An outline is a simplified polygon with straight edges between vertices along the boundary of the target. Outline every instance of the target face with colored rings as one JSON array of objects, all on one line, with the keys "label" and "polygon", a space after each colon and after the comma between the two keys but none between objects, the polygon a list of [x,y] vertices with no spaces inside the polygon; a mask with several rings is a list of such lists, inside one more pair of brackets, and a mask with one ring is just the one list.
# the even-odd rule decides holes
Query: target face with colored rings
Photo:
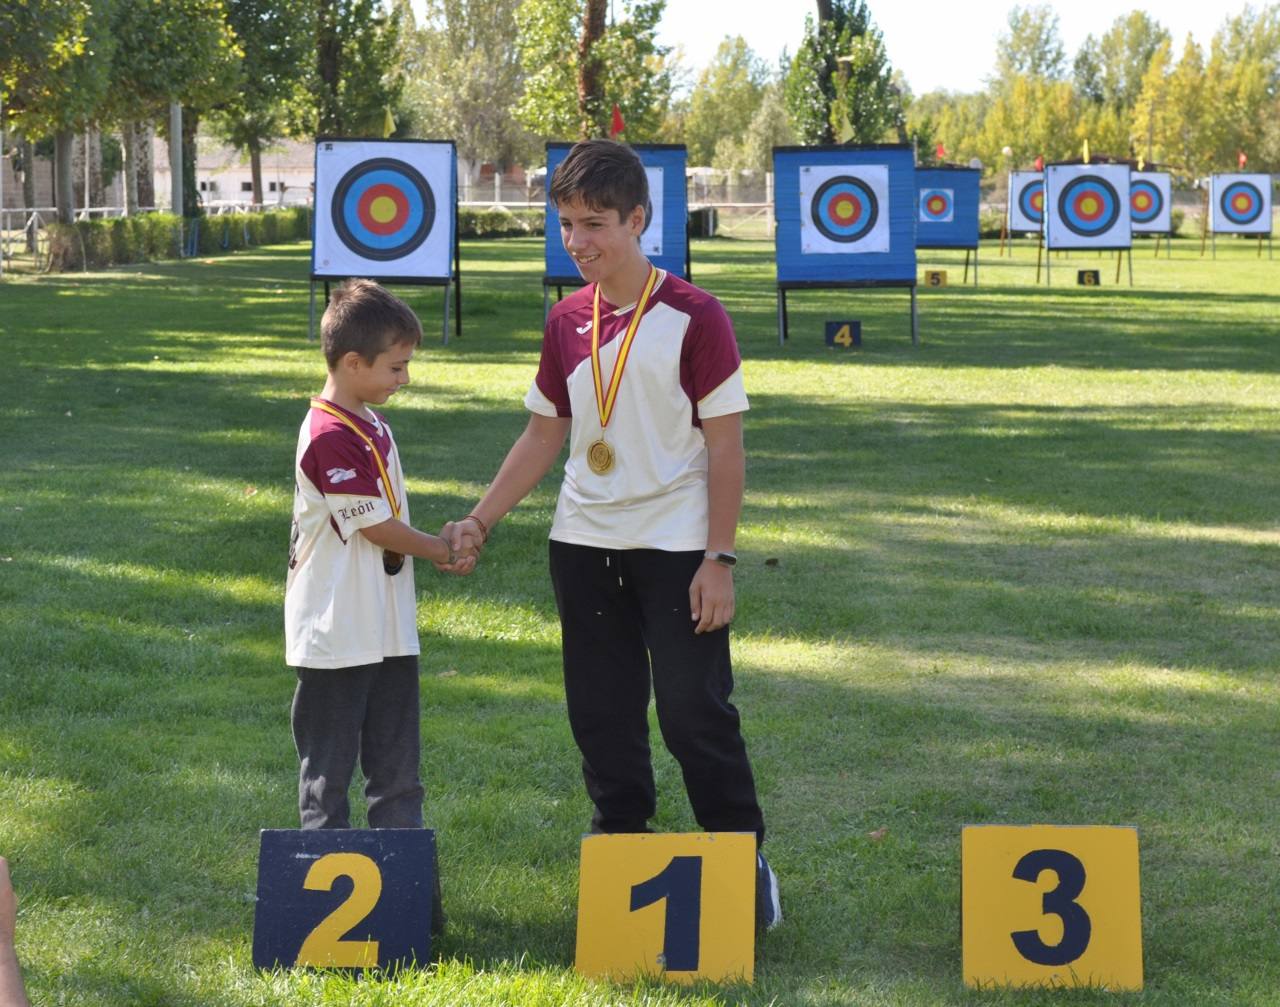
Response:
[{"label": "target face with colored rings", "polygon": [[810,208],[811,219],[819,232],[829,240],[842,243],[852,243],[861,240],[874,228],[880,213],[876,195],[864,181],[854,176],[841,175],[830,178],[822,184],[813,197]]},{"label": "target face with colored rings", "polygon": [[1138,225],[1150,223],[1159,217],[1164,207],[1164,198],[1159,188],[1148,180],[1136,180],[1131,183],[1130,200],[1131,220]]},{"label": "target face with colored rings", "polygon": [[1262,194],[1256,186],[1247,181],[1237,181],[1226,186],[1220,199],[1220,207],[1227,220],[1236,225],[1245,225],[1255,222],[1262,212],[1263,204]]},{"label": "target face with colored rings", "polygon": [[1107,180],[1095,175],[1082,175],[1067,181],[1058,198],[1058,210],[1062,223],[1072,232],[1082,237],[1092,238],[1102,235],[1115,226],[1121,214],[1121,204],[1115,189]]},{"label": "target face with colored rings", "polygon": [[1043,223],[1044,203],[1044,183],[1042,179],[1037,179],[1024,186],[1020,192],[1018,198],[1019,209],[1025,218],[1036,223]]},{"label": "target face with colored rings", "polygon": [[379,261],[393,260],[408,255],[420,246],[431,232],[436,213],[435,200],[430,186],[419,171],[404,161],[385,156],[361,162],[346,172],[335,188],[332,203],[332,218],[334,230],[343,244],[360,256]]},{"label": "target face with colored rings", "polygon": [[950,189],[932,188],[922,190],[920,194],[920,221],[928,223],[946,223],[954,220],[954,191]]}]

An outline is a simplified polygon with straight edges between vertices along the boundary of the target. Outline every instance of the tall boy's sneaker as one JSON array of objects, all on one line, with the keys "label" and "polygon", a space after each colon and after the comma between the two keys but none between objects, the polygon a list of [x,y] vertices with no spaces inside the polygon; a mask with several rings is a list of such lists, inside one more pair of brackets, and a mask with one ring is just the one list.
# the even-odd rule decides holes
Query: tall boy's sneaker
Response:
[{"label": "tall boy's sneaker", "polygon": [[762,853],[757,853],[756,918],[757,931],[762,932],[772,929],[782,922],[782,915],[777,877]]}]

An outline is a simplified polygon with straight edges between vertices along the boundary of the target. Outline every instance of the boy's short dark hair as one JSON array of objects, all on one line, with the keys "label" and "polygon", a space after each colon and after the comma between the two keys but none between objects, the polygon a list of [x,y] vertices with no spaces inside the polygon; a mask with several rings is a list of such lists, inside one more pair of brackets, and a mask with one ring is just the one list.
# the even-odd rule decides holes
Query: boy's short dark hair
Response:
[{"label": "boy's short dark hair", "polygon": [[419,319],[407,304],[373,281],[353,278],[333,289],[321,322],[322,349],[329,368],[333,369],[347,352],[355,352],[370,363],[392,346],[403,344],[421,345],[422,329]]},{"label": "boy's short dark hair", "polygon": [[606,139],[580,141],[573,146],[565,159],[555,170],[549,192],[550,199],[556,206],[576,198],[594,210],[615,209],[622,220],[638,206],[647,206],[649,199],[648,181],[642,162],[634,150],[627,145]]}]

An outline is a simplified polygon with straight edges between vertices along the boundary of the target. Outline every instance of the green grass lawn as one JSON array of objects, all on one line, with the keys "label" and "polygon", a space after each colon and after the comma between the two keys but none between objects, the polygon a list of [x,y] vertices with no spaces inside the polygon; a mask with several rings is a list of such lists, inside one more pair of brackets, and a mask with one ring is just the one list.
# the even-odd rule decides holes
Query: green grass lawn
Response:
[{"label": "green grass lawn", "polygon": [[[249,962],[259,829],[295,827],[296,764],[286,716],[294,679],[282,663],[281,607],[297,427],[324,368],[307,336],[307,247],[92,273],[17,278],[0,286],[0,789],[0,852],[10,858],[21,901],[18,948],[34,1003],[55,1005],[536,1004],[1276,1004],[1280,996],[1280,267],[1243,242],[1220,241],[1215,262],[1188,240],[1157,261],[1146,242],[1134,254],[1135,287],[1114,285],[1115,258],[1054,258],[1052,290],[1035,284],[1035,247],[983,248],[980,288],[959,286],[962,254],[925,253],[921,265],[948,268],[952,286],[920,292],[921,348],[912,350],[904,291],[792,294],[790,344],[778,347],[770,244],[713,240],[693,246],[694,279],[724,300],[738,327],[752,409],[747,418],[748,492],[739,542],[736,692],[765,807],[787,921],[765,941],[754,988],[590,984],[572,973],[579,838],[590,817],[564,712],[545,540],[559,478],[553,476],[496,531],[478,573],[461,581],[418,570],[427,822],[438,830],[449,929],[431,969],[376,983],[317,973],[259,974]],[[960,828],[966,823],[1135,824],[1141,836],[1146,993],[967,992],[960,983]],[[541,332],[541,239],[463,244],[465,337],[439,345],[440,291],[405,290],[427,325],[412,384],[387,405],[409,476],[414,520],[429,529],[466,511],[526,421],[521,399],[535,368]],[[659,752],[660,829],[694,829],[674,761]],[[861,318],[864,349],[834,352],[821,345],[825,318]],[[1075,287],[1075,268],[1100,268],[1102,289]]]}]

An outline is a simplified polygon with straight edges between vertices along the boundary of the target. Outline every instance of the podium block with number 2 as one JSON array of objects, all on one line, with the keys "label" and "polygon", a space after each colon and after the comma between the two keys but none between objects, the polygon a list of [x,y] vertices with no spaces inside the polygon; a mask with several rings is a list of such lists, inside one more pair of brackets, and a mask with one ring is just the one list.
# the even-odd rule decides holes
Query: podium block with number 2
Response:
[{"label": "podium block with number 2", "polygon": [[584,975],[620,979],[648,975],[686,982],[697,980],[750,982],[753,978],[756,865],[756,837],[749,833],[595,835],[584,837],[581,850],[576,969]]},{"label": "podium block with number 2", "polygon": [[970,826],[962,831],[962,951],[964,982],[970,986],[1090,986],[1121,990],[1141,990],[1143,983],[1138,843],[1137,831],[1126,827]]},{"label": "podium block with number 2", "polygon": [[365,969],[412,961],[425,962],[430,960],[432,901],[435,865],[435,839],[432,830],[392,829],[384,830],[262,830],[253,949],[253,964],[259,968],[305,966]]}]

